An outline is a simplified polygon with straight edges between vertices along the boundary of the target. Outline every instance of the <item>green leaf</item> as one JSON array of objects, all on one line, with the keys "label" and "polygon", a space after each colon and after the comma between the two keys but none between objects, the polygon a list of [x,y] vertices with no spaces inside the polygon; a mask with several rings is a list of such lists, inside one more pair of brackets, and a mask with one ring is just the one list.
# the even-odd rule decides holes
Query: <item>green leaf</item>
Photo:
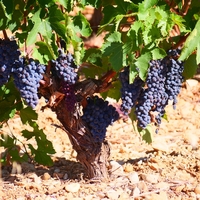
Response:
[{"label": "green leaf", "polygon": [[75,30],[75,32],[79,32],[82,36],[86,37],[90,36],[90,35],[92,31],[92,30],[89,23],[86,19],[84,15],[82,15],[79,11],[78,15],[76,15],[73,19],[74,26]]},{"label": "green leaf", "polygon": [[20,117],[23,124],[27,124],[28,122],[32,122],[33,120],[37,120],[38,116],[39,115],[35,112],[36,111],[31,108],[31,107],[27,107],[21,110],[20,111]]},{"label": "green leaf", "polygon": [[0,142],[0,146],[6,148],[10,148],[14,146],[15,144],[14,145],[15,141],[14,138],[13,138],[7,134],[1,134]]},{"label": "green leaf", "polygon": [[103,98],[109,97],[116,100],[116,101],[120,101],[119,100],[121,97],[120,88],[121,90],[121,85],[120,81],[114,81],[116,82],[112,82],[112,86],[111,87],[108,91],[101,94]]},{"label": "green leaf", "polygon": [[152,58],[153,60],[157,60],[163,58],[167,55],[164,49],[158,48],[153,48],[155,49],[151,50]]},{"label": "green leaf", "polygon": [[158,2],[158,0],[145,0],[141,3],[139,3],[139,12],[145,12],[150,8],[157,4]]},{"label": "green leaf", "polygon": [[32,154],[34,157],[34,159],[37,163],[42,164],[48,166],[52,166],[53,164],[53,162],[50,156],[45,152],[40,151],[36,149],[30,144],[28,144],[29,148],[30,149]]},{"label": "green leaf", "polygon": [[126,55],[124,51],[124,47],[122,42],[121,41],[121,34],[119,32],[115,32],[111,34],[110,34],[106,39],[102,47],[102,50],[103,56],[108,56],[112,67],[115,71],[119,71],[122,67],[126,65]]},{"label": "green leaf", "polygon": [[149,67],[149,61],[150,61],[152,57],[151,58],[151,53],[149,52],[145,52],[147,53],[143,54],[138,58],[137,58],[135,63],[134,63],[139,70],[139,77],[144,81],[145,81],[147,73],[147,71]]},{"label": "green leaf", "polygon": [[46,6],[50,4],[54,3],[55,0],[37,0],[41,6],[45,7]]},{"label": "green leaf", "polygon": [[185,61],[184,62],[184,69],[183,73],[184,79],[188,79],[191,78],[196,74],[198,66],[196,62],[196,57],[199,55],[191,54],[187,60]]},{"label": "green leaf", "polygon": [[152,139],[153,141],[152,136],[152,132],[151,125],[149,125],[139,133],[141,134],[143,140],[147,142],[148,144],[152,143]]},{"label": "green leaf", "polygon": [[12,14],[14,6],[14,2],[13,1],[3,0],[2,1],[5,7],[5,9],[7,13],[8,14]]},{"label": "green leaf", "polygon": [[22,131],[20,132],[22,132],[22,136],[28,140],[35,136],[33,132],[32,131],[24,130]]},{"label": "green leaf", "polygon": [[74,0],[57,0],[60,4],[66,8],[68,12],[72,11],[73,5]]},{"label": "green leaf", "polygon": [[[195,27],[190,34],[186,40],[184,45],[183,49],[179,58],[179,60],[186,60],[192,53],[197,47],[198,46],[200,45],[200,19],[199,19],[196,24]],[[197,59],[197,63],[198,65],[200,60],[198,57]],[[198,56],[200,53],[198,52],[197,52]],[[199,51],[199,48],[198,49]]]}]

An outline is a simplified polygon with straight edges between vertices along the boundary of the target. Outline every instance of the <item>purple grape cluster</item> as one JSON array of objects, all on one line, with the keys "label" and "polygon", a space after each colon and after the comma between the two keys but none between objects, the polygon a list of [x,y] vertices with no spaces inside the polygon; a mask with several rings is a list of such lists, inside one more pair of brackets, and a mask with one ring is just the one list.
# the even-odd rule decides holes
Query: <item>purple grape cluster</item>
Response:
[{"label": "purple grape cluster", "polygon": [[168,50],[168,55],[172,58],[167,60],[164,59],[163,61],[167,67],[168,70],[166,76],[166,81],[165,86],[166,92],[168,95],[168,99],[173,101],[173,105],[174,109],[176,108],[177,98],[177,96],[180,92],[183,80],[183,78],[182,74],[184,69],[183,62],[175,59],[176,58],[179,56],[180,52],[180,50],[170,50],[169,52]]},{"label": "purple grape cluster", "polygon": [[58,77],[60,79],[65,82],[69,84],[75,84],[78,78],[77,73],[75,70],[77,67],[74,62],[74,60],[71,54],[70,53],[66,54],[60,49],[59,49],[58,53],[60,54],[56,60],[52,60],[52,67],[53,65],[52,73]]},{"label": "purple grape cluster", "polygon": [[61,92],[65,94],[65,103],[67,104],[65,104],[67,108],[68,111],[72,112],[74,109],[75,103],[77,102],[75,92],[74,85],[71,85],[65,82],[64,82],[60,85],[62,85],[61,90]]},{"label": "purple grape cluster", "polygon": [[88,97],[87,100],[87,106],[83,109],[83,113],[82,120],[85,121],[88,125],[95,140],[95,142],[99,142],[102,143],[105,138],[106,134],[106,128],[115,121],[119,118],[119,115],[115,108],[111,105],[108,104],[108,101],[105,101],[97,96],[93,96],[95,97]]},{"label": "purple grape cluster", "polygon": [[26,58],[20,58],[17,62],[16,60],[13,66],[12,72],[14,79],[14,83],[20,92],[22,98],[24,98],[27,104],[33,108],[38,104],[38,98],[39,100],[38,93],[38,89],[40,85],[40,81],[43,77],[43,75],[42,75],[45,71],[45,66],[40,64],[32,59],[27,60]]},{"label": "purple grape cluster", "polygon": [[142,90],[142,87],[144,83],[139,77],[136,77],[133,82],[133,83],[130,84],[129,81],[129,67],[125,67],[123,71],[121,73],[120,71],[119,78],[120,80],[122,85],[121,90],[121,100],[122,98],[121,111],[126,115],[128,115],[129,111],[134,107],[140,94]]},{"label": "purple grape cluster", "polygon": [[146,81],[146,86],[147,86],[143,91],[138,99],[138,103],[135,108],[136,116],[137,114],[138,124],[141,128],[145,128],[148,124],[150,124],[152,119],[151,118],[150,112],[153,111],[157,112],[156,116],[156,120],[159,125],[161,122],[161,118],[164,114],[164,109],[167,104],[168,96],[165,91],[166,71],[166,67],[162,64],[162,60],[155,60],[150,62],[150,65]]},{"label": "purple grape cluster", "polygon": [[183,62],[177,60],[178,55],[179,57],[180,51],[178,50],[168,50],[168,54],[165,58],[151,61],[146,81],[146,87],[138,98],[138,102],[135,107],[135,111],[138,121],[138,127],[145,128],[148,124],[152,122],[152,117],[154,117],[153,121],[159,126],[161,123],[161,119],[165,113],[165,108],[169,100],[173,101],[174,109],[177,102],[177,96],[180,92],[181,87],[183,80],[182,72],[184,68],[183,66]]},{"label": "purple grape cluster", "polygon": [[20,53],[18,45],[17,45],[15,40],[4,39],[0,39],[0,86],[4,85],[9,79],[11,74],[12,68],[14,61],[19,59]]}]

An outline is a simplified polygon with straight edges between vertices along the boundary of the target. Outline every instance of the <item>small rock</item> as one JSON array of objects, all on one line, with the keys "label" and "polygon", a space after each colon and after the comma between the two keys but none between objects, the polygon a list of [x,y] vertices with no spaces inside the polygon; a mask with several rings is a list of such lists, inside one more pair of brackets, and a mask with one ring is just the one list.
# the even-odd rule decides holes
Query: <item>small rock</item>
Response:
[{"label": "small rock", "polygon": [[130,173],[128,177],[131,183],[134,184],[139,182],[139,177],[137,172],[132,172],[134,173]]},{"label": "small rock", "polygon": [[166,142],[163,142],[157,141],[152,144],[152,148],[158,151],[167,152],[169,152],[169,147]]},{"label": "small rock", "polygon": [[67,173],[65,173],[63,177],[64,180],[67,180],[69,177]]},{"label": "small rock", "polygon": [[170,187],[170,185],[166,182],[160,182],[156,184],[155,187],[159,189],[167,189],[167,191]]},{"label": "small rock", "polygon": [[59,173],[60,171],[59,167],[58,169],[57,167],[54,171],[55,173]]},{"label": "small rock", "polygon": [[74,193],[79,191],[80,188],[80,184],[78,183],[66,183],[65,189],[66,191]]},{"label": "small rock", "polygon": [[49,180],[51,177],[49,173],[47,172],[45,172],[41,177],[42,180]]},{"label": "small rock", "polygon": [[167,193],[162,191],[163,192],[161,192],[158,194],[152,194],[150,200],[168,200],[168,198]]},{"label": "small rock", "polygon": [[126,163],[124,167],[124,171],[127,172],[132,172],[133,170],[134,169],[132,164],[128,163]]},{"label": "small rock", "polygon": [[150,183],[155,183],[153,184],[158,183],[159,174],[142,174],[142,178],[145,182],[146,181]]},{"label": "small rock", "polygon": [[106,194],[107,197],[112,200],[117,200],[119,196],[119,193],[115,190],[111,189],[107,191]]},{"label": "small rock", "polygon": [[138,197],[140,194],[140,189],[137,187],[136,186],[133,190],[133,197]]},{"label": "small rock", "polygon": [[148,192],[149,191],[148,188],[147,184],[143,181],[140,181],[137,185],[137,186],[140,190],[142,192]]},{"label": "small rock", "polygon": [[196,194],[200,194],[200,184],[199,184],[195,187],[194,191]]},{"label": "small rock", "polygon": [[189,79],[187,80],[186,81],[186,89],[189,89],[190,90],[194,88],[198,85],[198,81],[194,79]]},{"label": "small rock", "polygon": [[114,161],[110,161],[110,171],[111,171],[113,175],[123,175],[124,173],[124,171],[122,165],[121,166],[118,162]]}]

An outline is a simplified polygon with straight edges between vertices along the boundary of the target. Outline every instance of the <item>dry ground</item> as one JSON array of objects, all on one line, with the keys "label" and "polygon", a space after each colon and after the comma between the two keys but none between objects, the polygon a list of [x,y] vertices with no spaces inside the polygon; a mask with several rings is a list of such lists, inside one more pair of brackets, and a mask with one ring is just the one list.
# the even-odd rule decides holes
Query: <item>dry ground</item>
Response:
[{"label": "dry ground", "polygon": [[[125,120],[121,119],[108,128],[107,138],[111,146],[110,169],[110,180],[106,182],[94,182],[84,179],[84,170],[80,164],[76,161],[76,152],[73,152],[66,133],[60,129],[56,129],[52,124],[59,124],[54,113],[47,109],[43,114],[38,108],[45,102],[41,102],[37,109],[39,113],[39,125],[47,135],[49,140],[53,141],[54,147],[57,153],[53,156],[54,164],[51,168],[28,163],[18,164],[16,163],[12,166],[6,166],[2,167],[2,179],[0,183],[0,200],[6,200],[10,199],[25,200],[100,200],[109,199],[113,200],[118,199],[122,200],[135,199],[160,200],[175,199],[193,200],[200,199],[200,150],[199,146],[200,142],[200,125],[199,121],[200,117],[200,83],[194,83],[190,81],[184,84],[178,99],[177,109],[175,111],[170,104],[167,108],[168,121],[164,119],[158,134],[154,134],[153,139],[153,143],[149,145],[142,141],[139,135],[133,131],[130,120]],[[9,127],[4,127],[4,132],[8,132],[12,131],[21,141],[26,142],[19,131],[23,128],[18,117],[9,122]]]}]

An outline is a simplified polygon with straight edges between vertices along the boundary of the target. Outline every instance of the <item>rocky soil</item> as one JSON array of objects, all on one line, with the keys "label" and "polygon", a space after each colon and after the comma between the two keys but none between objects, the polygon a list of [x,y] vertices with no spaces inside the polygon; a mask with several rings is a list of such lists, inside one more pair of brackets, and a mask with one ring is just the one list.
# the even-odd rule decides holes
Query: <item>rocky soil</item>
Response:
[{"label": "rocky soil", "polygon": [[[37,109],[39,114],[39,125],[47,135],[48,139],[52,141],[57,154],[53,155],[54,164],[51,168],[39,165],[34,165],[30,163],[15,163],[11,166],[2,166],[0,186],[0,200],[7,200],[11,199],[22,200],[108,200],[126,200],[130,199],[163,200],[171,199],[176,200],[193,200],[200,199],[200,150],[199,146],[200,142],[200,83],[195,80],[189,80],[184,84],[178,99],[178,103],[175,111],[170,104],[167,108],[167,120],[163,120],[158,134],[154,134],[152,144],[148,144],[141,140],[140,134],[134,132],[130,119],[121,119],[108,128],[107,139],[109,141],[111,149],[110,166],[109,165],[110,179],[106,182],[86,180],[84,168],[76,160],[76,152],[73,151],[66,133],[52,124],[59,124],[54,113],[49,110],[42,112],[39,109],[44,103],[42,100]],[[9,121],[9,125],[4,127],[0,133],[13,133],[22,143],[27,143],[21,135],[20,130],[24,128],[21,123],[19,118],[15,117],[14,119]],[[36,144],[33,140],[31,144]],[[0,149],[2,153],[4,149]]]}]

